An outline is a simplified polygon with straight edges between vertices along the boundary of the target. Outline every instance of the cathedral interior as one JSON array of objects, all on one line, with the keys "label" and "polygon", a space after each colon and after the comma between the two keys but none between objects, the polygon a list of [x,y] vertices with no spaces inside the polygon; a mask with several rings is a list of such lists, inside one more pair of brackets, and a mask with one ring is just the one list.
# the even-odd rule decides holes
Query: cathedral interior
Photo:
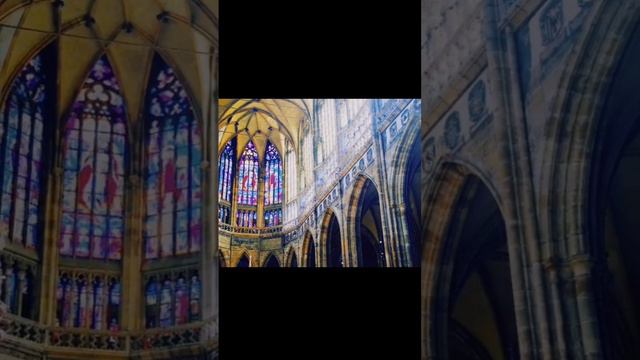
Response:
[{"label": "cathedral interior", "polygon": [[421,357],[427,359],[635,359],[640,353],[640,245],[638,241],[640,205],[640,93],[636,90],[640,83],[640,5],[637,1],[555,0],[480,0],[456,1],[422,0],[422,140],[423,146],[422,211],[423,215]]},{"label": "cathedral interior", "polygon": [[215,88],[218,40],[218,1],[157,0],[70,0],[42,1],[0,0],[0,192],[0,239],[3,245],[0,254],[0,300],[4,305],[3,336],[0,342],[0,359],[88,359],[171,358],[190,359],[215,358],[217,351],[217,256],[213,225],[215,193],[211,189],[217,174],[210,157],[215,154],[213,120],[216,116]]},{"label": "cathedral interior", "polygon": [[413,99],[221,99],[219,103],[218,134],[218,203],[219,255],[222,267],[418,267],[420,260],[420,201],[421,145],[419,137],[421,100]]}]

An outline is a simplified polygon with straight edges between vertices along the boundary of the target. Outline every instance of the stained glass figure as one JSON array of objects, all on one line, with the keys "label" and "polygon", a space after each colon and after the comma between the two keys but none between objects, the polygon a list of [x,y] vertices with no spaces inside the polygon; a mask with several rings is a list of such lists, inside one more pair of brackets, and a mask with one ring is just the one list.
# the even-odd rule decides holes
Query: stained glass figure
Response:
[{"label": "stained glass figure", "polygon": [[[104,330],[108,327],[105,318],[105,312],[111,323],[119,324],[120,285],[119,280],[111,278],[108,293],[104,278],[97,276],[92,279],[83,273],[73,278],[64,272],[59,279],[56,291],[56,326],[84,328],[99,330]],[[118,330],[116,327],[110,330]]]},{"label": "stained glass figure", "polygon": [[152,259],[196,252],[200,250],[202,234],[201,215],[202,200],[201,185],[201,175],[202,153],[200,128],[185,90],[172,68],[158,60],[151,80],[147,109],[148,123],[146,145],[147,165],[145,179],[146,203],[146,216],[144,221],[145,259]]},{"label": "stained glass figure", "polygon": [[189,320],[189,309],[190,311],[189,295],[190,295],[188,282],[181,276],[178,279],[176,283],[175,304],[175,324],[179,325],[187,323]]},{"label": "stained glass figure", "polygon": [[219,220],[221,223],[230,224],[231,217],[230,215],[231,213],[229,207],[225,206],[220,206],[218,209]]},{"label": "stained glass figure", "polygon": [[172,312],[173,308],[173,285],[169,279],[170,278],[165,278],[162,284],[162,289],[160,292],[160,326],[164,327],[173,325],[173,316]]},{"label": "stained glass figure", "polygon": [[8,266],[4,273],[5,279],[5,286],[3,294],[3,299],[9,311],[16,314],[17,308],[17,295],[19,287],[18,286],[18,271],[12,266]]},{"label": "stained glass figure", "polygon": [[92,68],[73,105],[66,121],[64,151],[61,237],[59,244],[60,255],[86,258],[120,260],[122,256],[122,242],[124,231],[123,195],[126,151],[126,124],[124,104],[115,75],[106,57],[102,56]]},{"label": "stained glass figure", "polygon": [[72,313],[71,309],[73,301],[73,297],[72,280],[67,274],[63,274],[60,278],[58,284],[56,293],[57,305],[57,326],[66,327],[70,327],[72,319]]},{"label": "stained glass figure", "polygon": [[90,308],[87,304],[87,283],[85,278],[82,276],[76,280],[76,287],[77,301],[75,302],[73,310],[75,314],[75,318],[74,327],[87,327],[87,314]]},{"label": "stained glass figure", "polygon": [[104,323],[103,315],[104,313],[104,282],[100,277],[96,277],[93,281],[93,289],[92,300],[93,304],[92,319],[92,329],[103,329]]},{"label": "stained glass figure", "polygon": [[190,304],[190,321],[196,321],[199,319],[200,311],[201,286],[197,273],[194,273],[192,276],[190,286],[190,294],[189,298]]},{"label": "stained glass figure", "polygon": [[239,204],[246,205],[257,205],[258,170],[258,154],[252,141],[249,141],[244,150],[240,158],[238,170],[239,174],[238,192],[237,201]]},{"label": "stained glass figure", "polygon": [[6,230],[11,242],[30,248],[35,248],[39,241],[40,236],[38,224],[39,220],[39,209],[42,197],[41,192],[44,177],[42,149],[46,109],[45,98],[49,91],[46,86],[43,64],[43,56],[38,55],[33,58],[22,68],[9,89],[0,114],[0,193],[2,197],[0,205],[0,228]]},{"label": "stained glass figure", "polygon": [[114,331],[119,330],[119,317],[120,309],[121,289],[121,285],[118,279],[112,278],[110,281],[108,301],[108,313],[107,318],[109,322],[109,330]]},{"label": "stained glass figure", "polygon": [[265,190],[264,203],[266,207],[273,204],[278,204],[282,202],[282,160],[276,148],[271,142],[267,142],[265,157]]},{"label": "stained glass figure", "polygon": [[160,303],[160,290],[157,282],[155,278],[151,278],[147,284],[147,288],[145,296],[145,316],[146,320],[147,328],[153,328],[158,326],[158,313],[157,308]]},{"label": "stained glass figure", "polygon": [[234,169],[235,141],[231,139],[225,146],[220,156],[218,167],[219,171],[219,191],[218,189],[219,200],[230,202],[232,197],[232,193]]},{"label": "stained glass figure", "polygon": [[281,224],[282,216],[282,209],[275,209],[271,210],[265,211],[265,226],[268,227],[273,226],[277,226]]},{"label": "stained glass figure", "polygon": [[257,226],[257,214],[255,210],[238,210],[236,221],[237,221],[237,225],[241,227],[253,227]]}]

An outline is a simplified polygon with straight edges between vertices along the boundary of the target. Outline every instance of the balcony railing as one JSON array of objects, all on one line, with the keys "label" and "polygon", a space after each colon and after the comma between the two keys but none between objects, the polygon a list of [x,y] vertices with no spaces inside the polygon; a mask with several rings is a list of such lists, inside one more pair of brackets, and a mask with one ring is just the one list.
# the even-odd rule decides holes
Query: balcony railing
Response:
[{"label": "balcony railing", "polygon": [[[49,327],[27,319],[11,314],[6,314],[7,322],[1,326],[6,334],[6,340],[10,343],[17,344],[27,352],[46,350],[50,352],[66,349],[85,349],[107,351],[111,351],[115,353],[134,353],[160,351],[170,348],[175,349],[181,347],[191,347],[195,345],[202,345],[201,338],[201,330],[205,324],[200,322],[171,327],[150,329],[134,333],[126,331],[98,331],[86,329]],[[0,342],[0,347],[4,346]]]},{"label": "balcony railing", "polygon": [[282,226],[264,227],[244,227],[229,225],[230,224],[219,223],[219,230],[230,233],[242,234],[261,235],[280,235],[282,232]]}]

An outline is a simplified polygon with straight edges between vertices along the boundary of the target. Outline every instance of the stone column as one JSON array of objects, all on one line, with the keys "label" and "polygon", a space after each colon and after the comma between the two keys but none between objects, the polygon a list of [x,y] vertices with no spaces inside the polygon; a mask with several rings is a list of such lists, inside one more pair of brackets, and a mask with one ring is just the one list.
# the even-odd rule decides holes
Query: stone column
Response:
[{"label": "stone column", "polygon": [[60,199],[63,168],[55,167],[52,172],[47,185],[47,191],[45,207],[45,221],[43,241],[43,250],[40,283],[40,309],[39,314],[40,322],[50,326],[55,324],[56,288],[57,287],[59,258],[58,254],[57,241],[59,237],[60,215]]},{"label": "stone column", "polygon": [[[139,175],[135,174],[129,177],[128,182],[129,187],[124,191],[129,195],[126,200],[128,203],[126,209],[126,240],[123,247],[121,287],[122,286],[121,314],[121,327],[126,330],[135,331],[142,330],[144,322],[143,320],[144,316],[142,297],[142,274],[141,270],[144,245],[143,233],[142,229],[143,225],[142,219],[144,206],[143,202],[141,178]],[[105,278],[105,284],[108,284],[108,278]]]},{"label": "stone column", "polygon": [[[203,182],[204,187],[203,196],[205,203],[203,214],[204,218],[204,239],[201,251],[202,319],[204,323],[202,340],[206,346],[211,343],[217,349],[218,329],[218,282],[219,264],[218,253],[217,200],[218,178],[217,174],[218,144],[217,121],[218,117],[217,90],[217,50],[211,47],[209,59],[209,93],[206,99],[210,101],[207,114],[203,122],[203,132],[204,150],[203,158],[207,160],[203,164]],[[235,225],[235,205],[232,205],[231,223]],[[233,191],[232,203],[236,195]],[[237,186],[237,180],[234,184],[234,190]]]}]

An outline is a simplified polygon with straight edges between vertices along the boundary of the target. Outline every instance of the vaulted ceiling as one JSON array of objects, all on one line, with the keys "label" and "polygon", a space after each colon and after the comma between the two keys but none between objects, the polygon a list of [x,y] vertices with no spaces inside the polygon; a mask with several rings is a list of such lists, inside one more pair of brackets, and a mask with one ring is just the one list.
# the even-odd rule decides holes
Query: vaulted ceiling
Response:
[{"label": "vaulted ceiling", "polygon": [[101,54],[106,53],[120,83],[128,109],[129,117],[135,120],[140,115],[154,51],[158,53],[174,68],[193,97],[194,105],[200,114],[206,114],[210,103],[211,86],[212,52],[218,47],[218,0],[0,0],[0,24],[4,25],[0,30],[0,83],[4,91],[23,64],[48,44],[59,39],[59,116],[67,111],[88,71]]},{"label": "vaulted ceiling", "polygon": [[278,149],[280,154],[284,154],[285,146],[287,140],[294,149],[298,148],[306,127],[310,126],[313,100],[308,99],[219,99],[218,135],[220,148],[237,135],[237,149],[239,155],[249,141],[253,141],[261,158],[265,150],[267,140],[271,141]]}]

